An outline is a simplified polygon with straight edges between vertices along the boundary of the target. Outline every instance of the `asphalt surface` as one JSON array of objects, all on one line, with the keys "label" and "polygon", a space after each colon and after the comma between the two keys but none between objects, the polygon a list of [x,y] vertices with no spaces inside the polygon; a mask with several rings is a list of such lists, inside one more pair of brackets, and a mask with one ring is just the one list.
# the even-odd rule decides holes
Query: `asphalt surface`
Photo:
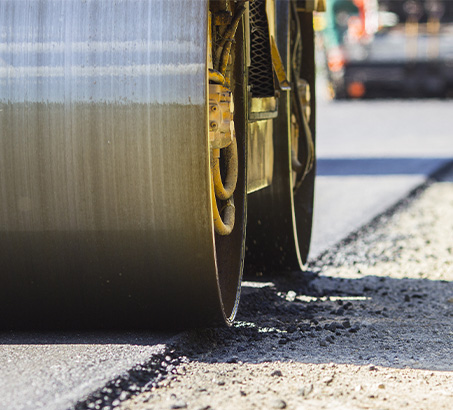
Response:
[{"label": "asphalt surface", "polygon": [[193,331],[175,346],[173,354],[179,354],[184,363],[176,368],[157,386],[118,404],[113,400],[115,410],[141,410],[186,408],[190,410],[282,409],[303,410],[402,410],[451,410],[453,394],[452,380],[453,252],[451,233],[453,229],[453,166],[450,171],[437,175],[397,205],[328,251],[303,273],[297,272],[250,280],[243,285],[243,309],[239,312],[237,324],[232,329],[216,328]]},{"label": "asphalt surface", "polygon": [[0,409],[10,410],[23,409],[64,409],[72,407],[75,403],[112,379],[122,375],[137,364],[149,361],[150,357],[160,354],[165,350],[165,343],[171,341],[171,334],[142,334],[82,333],[78,334],[68,333],[9,333],[0,334]]},{"label": "asphalt surface", "polygon": [[[404,197],[414,188],[424,182],[427,176],[449,161],[453,155],[453,141],[451,137],[453,102],[432,100],[422,101],[375,101],[330,103],[320,98],[318,113],[318,177],[316,191],[312,259]],[[170,334],[47,334],[2,333],[0,340],[0,409],[62,409],[69,408],[109,381],[124,374],[136,364],[147,362],[154,356],[161,354],[174,335]]]},{"label": "asphalt surface", "polygon": [[321,89],[318,100],[317,152],[318,158],[315,198],[315,211],[314,226],[310,257],[314,259],[331,246],[375,217],[406,196],[414,189],[425,181],[426,177],[453,160],[453,138],[451,138],[453,101],[435,100],[379,100],[328,102]]}]

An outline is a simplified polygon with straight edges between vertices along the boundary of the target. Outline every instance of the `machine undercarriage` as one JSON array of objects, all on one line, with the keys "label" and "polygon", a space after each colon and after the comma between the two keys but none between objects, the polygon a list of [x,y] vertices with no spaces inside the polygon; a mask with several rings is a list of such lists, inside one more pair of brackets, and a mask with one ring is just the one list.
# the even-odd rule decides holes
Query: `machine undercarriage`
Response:
[{"label": "machine undercarriage", "polygon": [[238,305],[244,260],[249,271],[301,270],[309,250],[313,202],[315,121],[314,66],[312,10],[322,6],[302,1],[271,0],[235,1],[126,0],[115,2],[104,0],[0,1],[0,261],[1,265],[0,324],[3,328],[56,328],[171,327],[233,322]]}]

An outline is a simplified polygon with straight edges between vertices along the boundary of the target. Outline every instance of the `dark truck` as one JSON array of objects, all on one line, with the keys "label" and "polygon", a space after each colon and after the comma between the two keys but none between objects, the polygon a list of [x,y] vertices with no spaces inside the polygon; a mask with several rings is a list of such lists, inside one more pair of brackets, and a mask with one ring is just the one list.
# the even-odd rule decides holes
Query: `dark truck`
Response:
[{"label": "dark truck", "polygon": [[333,98],[357,98],[369,96],[426,97],[449,97],[453,95],[453,1],[439,0],[331,0],[327,2],[326,25],[323,34],[329,83]]}]

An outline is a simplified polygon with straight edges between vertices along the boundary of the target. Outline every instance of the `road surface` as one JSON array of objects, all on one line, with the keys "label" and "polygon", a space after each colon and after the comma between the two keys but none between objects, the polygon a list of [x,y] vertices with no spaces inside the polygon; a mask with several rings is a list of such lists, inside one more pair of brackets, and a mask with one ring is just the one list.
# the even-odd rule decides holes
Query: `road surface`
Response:
[{"label": "road surface", "polygon": [[310,257],[314,258],[353,231],[403,198],[413,189],[424,182],[426,177],[453,159],[453,139],[451,135],[453,124],[453,102],[436,100],[381,100],[328,102],[321,92],[318,104],[318,126],[317,133],[318,175],[316,183],[314,229]]}]

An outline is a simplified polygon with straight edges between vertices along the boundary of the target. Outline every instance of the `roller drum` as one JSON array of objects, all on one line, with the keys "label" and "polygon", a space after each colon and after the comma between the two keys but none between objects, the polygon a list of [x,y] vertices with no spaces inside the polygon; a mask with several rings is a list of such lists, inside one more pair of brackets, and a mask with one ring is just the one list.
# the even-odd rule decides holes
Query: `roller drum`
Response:
[{"label": "roller drum", "polygon": [[[5,327],[136,327],[175,326],[232,320],[236,311],[242,261],[243,228],[240,217],[231,239],[237,249],[230,260],[218,251],[212,222],[207,106],[207,40],[208,2],[196,0],[119,0],[45,0],[0,0],[0,308],[0,326]],[[239,195],[238,208],[244,198]]]}]

